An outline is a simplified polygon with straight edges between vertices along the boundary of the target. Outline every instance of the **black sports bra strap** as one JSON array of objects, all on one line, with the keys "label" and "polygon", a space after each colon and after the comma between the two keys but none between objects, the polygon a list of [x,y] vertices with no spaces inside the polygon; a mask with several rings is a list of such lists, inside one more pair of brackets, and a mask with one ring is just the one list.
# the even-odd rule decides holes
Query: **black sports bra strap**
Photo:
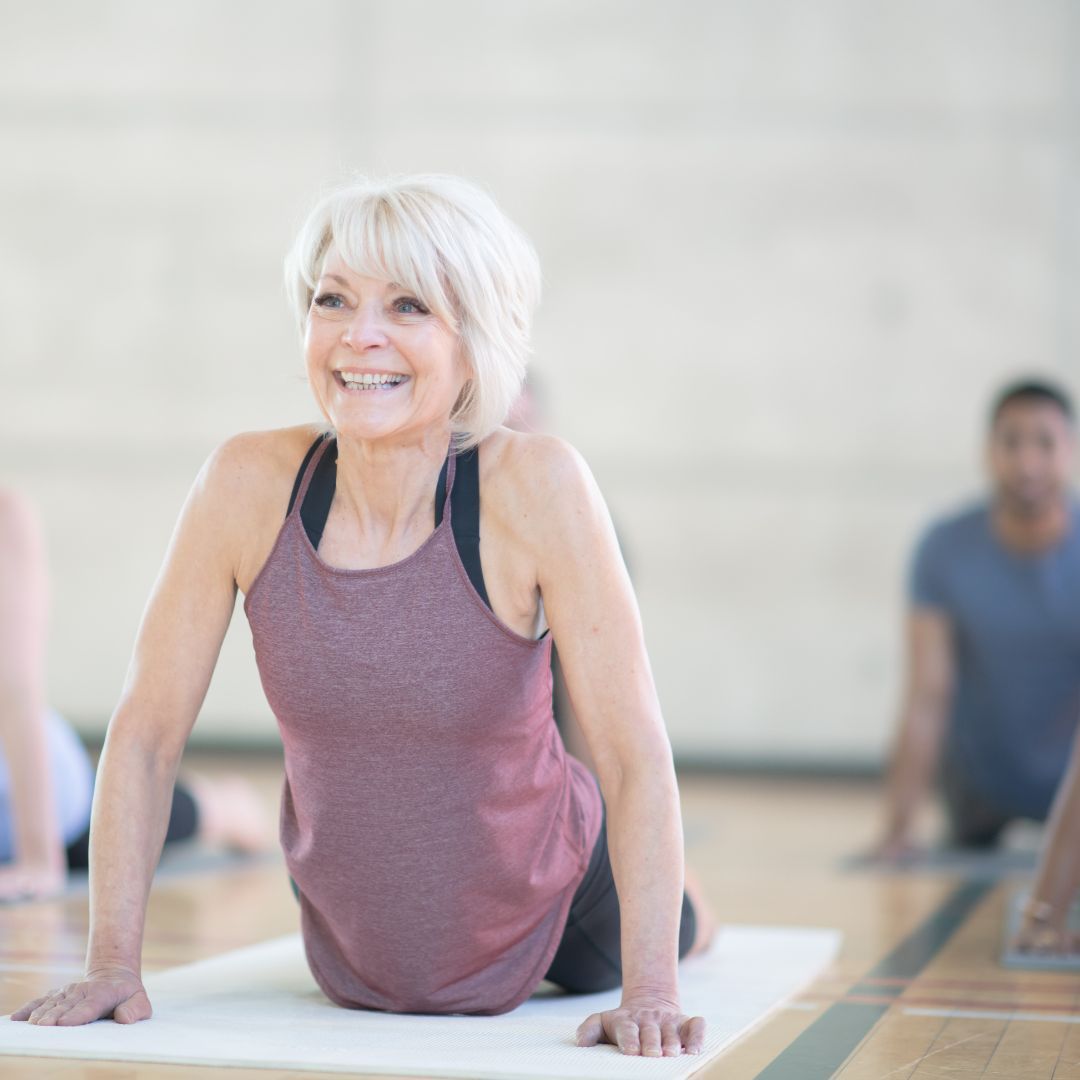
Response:
[{"label": "black sports bra strap", "polygon": [[287,515],[291,513],[310,463],[313,457],[326,436],[321,433],[311,445],[305,455],[296,474],[288,504]]},{"label": "black sports bra strap", "polygon": [[331,437],[324,452],[316,464],[306,493],[300,507],[301,522],[309,538],[313,548],[317,550],[322,536],[336,489],[336,481],[337,447],[336,438]]},{"label": "black sports bra strap", "polygon": [[438,528],[442,521],[446,499],[447,477],[451,456],[449,453],[440,471],[437,483],[435,501],[435,527]]},{"label": "black sports bra strap", "polygon": [[457,456],[455,475],[450,497],[451,509],[451,524],[457,549],[463,565],[474,588],[487,607],[491,607],[484,581],[480,556],[479,517],[480,504],[479,481],[478,448],[474,447]]}]

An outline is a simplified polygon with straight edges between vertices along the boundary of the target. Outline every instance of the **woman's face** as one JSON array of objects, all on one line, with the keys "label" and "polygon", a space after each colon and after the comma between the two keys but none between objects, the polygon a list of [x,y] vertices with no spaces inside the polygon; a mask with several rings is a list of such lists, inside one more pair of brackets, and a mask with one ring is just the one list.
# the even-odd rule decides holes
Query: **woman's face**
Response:
[{"label": "woman's face", "polygon": [[434,427],[446,430],[451,411],[469,374],[460,354],[458,336],[406,289],[386,280],[362,276],[349,269],[332,243],[325,257],[309,313],[304,343],[308,381],[324,414],[340,435],[368,440],[414,434]]}]

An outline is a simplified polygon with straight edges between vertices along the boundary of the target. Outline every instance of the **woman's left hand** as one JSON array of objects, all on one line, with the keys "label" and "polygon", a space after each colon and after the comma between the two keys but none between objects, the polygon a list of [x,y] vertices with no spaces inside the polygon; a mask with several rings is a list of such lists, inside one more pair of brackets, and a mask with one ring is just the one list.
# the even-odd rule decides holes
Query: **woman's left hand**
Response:
[{"label": "woman's left hand", "polygon": [[677,1002],[656,998],[624,998],[619,1008],[590,1015],[577,1030],[577,1045],[592,1046],[602,1042],[614,1044],[623,1054],[656,1057],[681,1055],[684,1051],[693,1054],[700,1053],[704,1044],[705,1022],[703,1017],[688,1017],[681,1012]]}]

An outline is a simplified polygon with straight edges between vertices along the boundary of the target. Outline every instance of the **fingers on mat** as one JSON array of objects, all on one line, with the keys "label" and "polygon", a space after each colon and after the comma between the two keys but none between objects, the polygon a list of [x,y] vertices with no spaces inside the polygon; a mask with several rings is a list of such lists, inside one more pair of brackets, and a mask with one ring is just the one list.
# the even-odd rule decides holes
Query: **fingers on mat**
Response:
[{"label": "fingers on mat", "polygon": [[658,1057],[662,1055],[662,1046],[660,1026],[656,1023],[651,1021],[640,1022],[638,1033],[639,1038],[640,1052],[643,1056]]},{"label": "fingers on mat", "polygon": [[703,1049],[705,1034],[705,1019],[700,1016],[695,1016],[685,1022],[682,1029],[682,1041],[688,1053],[700,1053]]},{"label": "fingers on mat", "polygon": [[592,1014],[578,1027],[576,1035],[577,1045],[582,1046],[594,1046],[599,1042],[603,1034],[602,1020],[600,1014]]},{"label": "fingers on mat", "polygon": [[134,1023],[150,1018],[152,1010],[148,997],[144,991],[139,991],[126,1001],[117,1007],[114,1011],[114,1019],[120,1023]]},{"label": "fingers on mat", "polygon": [[632,1055],[640,1053],[640,1039],[638,1025],[632,1018],[621,1018],[615,1024],[615,1042],[621,1052]]},{"label": "fingers on mat", "polygon": [[36,1008],[46,1001],[48,996],[44,996],[35,999],[27,1003],[11,1014],[11,1019],[15,1021],[22,1021],[27,1020]]},{"label": "fingers on mat", "polygon": [[662,1049],[664,1056],[681,1056],[683,1045],[678,1025],[673,1021],[668,1021],[661,1026]]}]

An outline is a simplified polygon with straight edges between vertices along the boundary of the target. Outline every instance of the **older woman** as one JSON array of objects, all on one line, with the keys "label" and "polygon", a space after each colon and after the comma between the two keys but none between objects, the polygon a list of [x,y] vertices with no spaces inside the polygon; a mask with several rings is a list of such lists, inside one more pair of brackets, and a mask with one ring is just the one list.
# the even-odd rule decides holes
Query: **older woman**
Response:
[{"label": "older woman", "polygon": [[[676,782],[636,606],[603,500],[583,460],[563,441],[500,427],[521,385],[540,273],[532,246],[482,191],[456,178],[428,176],[348,186],[324,198],[312,212],[286,265],[303,335],[308,381],[330,431],[302,427],[235,437],[211,456],[188,497],[139,634],[131,673],[107,736],[93,818],[92,923],[85,980],[26,1005],[14,1017],[42,1024],[76,1024],[111,1015],[122,1023],[148,1018],[152,1009],[139,979],[140,940],[150,876],[164,830],[168,786],[208,685],[238,589],[243,592],[263,685],[282,732],[286,762],[281,838],[299,898],[307,961],[326,995],[345,1007],[436,1013],[500,1013],[521,1003],[545,976],[574,992],[623,986],[621,1008],[589,1017],[578,1030],[582,1045],[611,1041],[627,1054],[670,1055],[701,1050],[705,1021],[681,1014],[676,961],[709,937],[705,912],[684,895],[682,838]],[[553,637],[601,783],[565,753],[552,721],[549,655]]]}]

